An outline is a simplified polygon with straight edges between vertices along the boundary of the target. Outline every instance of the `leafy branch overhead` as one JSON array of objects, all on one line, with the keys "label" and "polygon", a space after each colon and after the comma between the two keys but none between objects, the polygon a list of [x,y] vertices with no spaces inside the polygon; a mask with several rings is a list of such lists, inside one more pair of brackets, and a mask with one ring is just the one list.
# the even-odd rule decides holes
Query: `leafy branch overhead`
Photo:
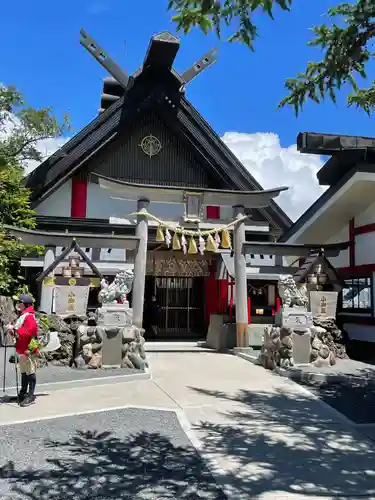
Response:
[{"label": "leafy branch overhead", "polygon": [[24,170],[24,161],[29,160],[42,161],[42,155],[37,147],[40,140],[58,137],[70,128],[68,117],[64,117],[61,124],[52,113],[51,108],[36,109],[25,105],[22,95],[13,87],[0,86],[0,294],[14,294],[22,281],[20,274],[20,258],[33,252],[39,252],[41,247],[31,247],[6,237],[3,224],[29,228],[35,228],[35,213],[30,204],[30,191],[23,186]]},{"label": "leafy branch overhead", "polygon": [[33,160],[40,161],[44,158],[42,154],[37,148],[38,141],[59,137],[70,129],[69,117],[65,115],[60,123],[57,118],[53,115],[50,107],[37,109],[27,106],[24,101],[21,94],[13,87],[0,86],[0,168],[12,164],[23,166],[25,160]]},{"label": "leafy branch overhead", "polygon": [[[319,62],[309,62],[305,71],[297,74],[295,78],[287,79],[285,85],[288,92],[287,96],[279,103],[279,107],[292,106],[297,114],[302,110],[304,102],[309,99],[319,103],[328,95],[335,103],[337,92],[347,83],[350,87],[347,97],[348,106],[355,105],[369,114],[375,107],[375,81],[372,81],[369,87],[361,89],[357,78],[366,79],[366,66],[375,56],[372,46],[375,36],[375,0],[356,0],[330,9],[327,14],[328,23],[311,28],[314,36],[308,45],[322,49],[323,57]],[[255,12],[264,12],[274,19],[274,11],[288,11],[292,6],[292,0],[170,0],[169,9],[177,13],[172,19],[177,23],[177,29],[187,33],[194,27],[198,27],[205,33],[215,31],[220,38],[223,26],[234,29],[228,41],[243,43],[254,51],[254,43],[258,35],[257,28],[253,20]]]}]

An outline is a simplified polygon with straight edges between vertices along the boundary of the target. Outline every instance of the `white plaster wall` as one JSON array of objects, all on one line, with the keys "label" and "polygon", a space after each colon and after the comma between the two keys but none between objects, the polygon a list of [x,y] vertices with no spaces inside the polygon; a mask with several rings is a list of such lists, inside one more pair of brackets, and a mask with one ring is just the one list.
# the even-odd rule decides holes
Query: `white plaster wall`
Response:
[{"label": "white plaster wall", "polygon": [[359,215],[355,217],[355,225],[356,227],[374,223],[375,221],[375,203],[371,204],[366,210]]},{"label": "white plaster wall", "polygon": [[[338,268],[343,267],[347,267],[350,265],[349,258],[349,248],[340,252],[340,254],[336,257],[330,257],[329,260],[334,267]],[[344,228],[330,238],[326,243],[338,243],[347,242],[349,239],[349,229],[347,224]]]},{"label": "white plaster wall", "polygon": [[251,267],[254,266],[258,267],[265,266],[275,266],[275,257],[274,255],[270,255],[246,254],[246,265]]},{"label": "white plaster wall", "polygon": [[[116,198],[121,196],[112,191],[101,188],[98,184],[93,183],[89,183],[88,187],[87,206],[86,217],[90,218],[107,219],[111,217],[126,218],[126,216],[133,212],[137,209],[135,201],[126,201]],[[163,220],[178,221],[184,214],[184,205],[159,203],[151,202],[149,209],[150,213]]]},{"label": "white plaster wall", "polygon": [[368,233],[364,234],[356,235],[355,240],[355,264],[358,265],[371,264],[375,263],[375,233]]},{"label": "white plaster wall", "polygon": [[37,206],[36,211],[37,215],[53,216],[60,217],[71,217],[71,195],[72,189],[71,180],[70,179],[41,203]]}]

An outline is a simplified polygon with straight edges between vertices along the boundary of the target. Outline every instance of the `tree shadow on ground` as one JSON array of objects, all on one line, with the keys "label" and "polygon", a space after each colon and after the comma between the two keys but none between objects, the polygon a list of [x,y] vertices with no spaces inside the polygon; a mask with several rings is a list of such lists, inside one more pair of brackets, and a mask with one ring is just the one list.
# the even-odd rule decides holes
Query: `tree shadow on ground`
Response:
[{"label": "tree shadow on ground", "polygon": [[299,384],[308,387],[311,391],[328,404],[357,424],[362,424],[375,423],[375,369],[364,368],[359,370],[352,374],[337,373],[345,377],[343,380],[337,381],[328,380],[324,382],[319,382],[312,380],[304,380]]},{"label": "tree shadow on ground", "polygon": [[[316,401],[301,393],[296,394],[294,384],[285,379],[285,386],[281,389],[275,387],[272,392],[241,390],[234,393],[190,387],[191,391],[213,398],[210,411],[215,412],[215,420],[195,422],[194,429],[201,441],[205,459],[214,458],[219,466],[222,456],[226,459],[225,474],[219,472],[218,483],[233,486],[242,499],[278,498],[277,493],[292,500],[298,494],[306,498],[332,498],[343,499],[363,497],[375,498],[375,452],[373,444],[353,429],[338,423],[328,412],[324,413]],[[174,446],[172,442],[158,433],[142,432],[122,440],[107,432],[101,433],[77,431],[69,441],[61,442],[46,441],[40,455],[49,455],[51,449],[55,450],[53,459],[47,458],[43,467],[31,466],[23,471],[9,461],[0,471],[10,486],[13,500],[65,500],[72,498],[79,500],[149,499],[156,500],[178,499],[191,500],[199,499],[222,500],[226,498],[214,481],[204,463],[192,447]]]},{"label": "tree shadow on ground", "polygon": [[226,478],[247,498],[259,498],[267,492],[283,493],[286,498],[294,498],[293,494],[305,497],[346,498],[368,497],[375,498],[375,453],[374,444],[353,428],[338,422],[329,411],[324,411],[318,402],[306,395],[293,391],[292,382],[285,380],[285,390],[274,389],[273,393],[247,390],[240,390],[235,394],[189,387],[194,391],[216,399],[221,399],[224,410],[229,407],[224,401],[230,401],[235,410],[223,411],[216,415],[217,425],[202,421],[195,424],[194,429],[200,439],[206,454],[218,458],[226,456],[227,463],[231,464],[231,478]]},{"label": "tree shadow on ground", "polygon": [[[225,500],[226,498],[208,471],[203,461],[193,447],[174,446],[168,439],[157,433],[144,432],[131,436],[124,441],[107,432],[77,431],[71,440],[64,442],[44,441],[45,453],[52,448],[58,458],[46,459],[46,468],[37,469],[32,466],[25,470],[20,470],[10,461],[0,468],[0,476],[10,484],[12,499],[47,500],[73,499],[78,500],[98,499],[102,500],[137,499],[179,499],[190,500],[206,498],[212,500]],[[200,492],[204,492],[205,496],[200,496]]]}]

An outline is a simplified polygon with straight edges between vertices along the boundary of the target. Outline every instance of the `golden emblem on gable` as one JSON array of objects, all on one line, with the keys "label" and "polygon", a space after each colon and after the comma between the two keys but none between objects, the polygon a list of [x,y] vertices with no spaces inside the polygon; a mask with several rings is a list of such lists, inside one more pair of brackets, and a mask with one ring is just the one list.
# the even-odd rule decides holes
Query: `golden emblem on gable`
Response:
[{"label": "golden emblem on gable", "polygon": [[152,135],[148,135],[143,138],[141,142],[140,146],[143,152],[150,158],[156,155],[161,151],[162,147],[160,140],[156,137]]}]

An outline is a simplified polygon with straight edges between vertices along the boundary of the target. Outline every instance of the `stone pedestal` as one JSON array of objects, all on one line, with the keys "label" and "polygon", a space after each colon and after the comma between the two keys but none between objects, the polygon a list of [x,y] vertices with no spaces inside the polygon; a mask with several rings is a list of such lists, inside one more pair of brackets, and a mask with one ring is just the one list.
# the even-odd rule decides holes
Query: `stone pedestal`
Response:
[{"label": "stone pedestal", "polygon": [[275,318],[275,325],[287,328],[291,328],[295,330],[298,330],[302,328],[305,329],[309,328],[313,326],[313,317],[312,313],[307,311],[304,307],[290,307],[292,308],[283,307],[277,314]]},{"label": "stone pedestal", "polygon": [[123,329],[132,325],[132,310],[129,306],[128,302],[121,304],[105,304],[97,310],[97,317],[98,325],[103,329],[102,367],[121,367],[122,361]]},{"label": "stone pedestal", "polygon": [[291,336],[293,344],[292,349],[294,364],[306,364],[310,363],[311,353],[311,335],[309,330],[306,332],[293,332]]}]

